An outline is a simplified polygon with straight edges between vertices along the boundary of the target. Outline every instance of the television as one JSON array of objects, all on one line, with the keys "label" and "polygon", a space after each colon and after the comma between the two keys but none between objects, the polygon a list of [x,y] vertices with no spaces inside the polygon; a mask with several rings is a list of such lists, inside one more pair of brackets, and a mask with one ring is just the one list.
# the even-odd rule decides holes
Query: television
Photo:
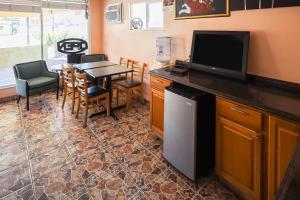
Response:
[{"label": "television", "polygon": [[191,50],[191,55],[190,59],[189,68],[196,70],[217,74],[233,78],[242,80],[246,80],[248,53],[250,32],[234,31],[193,31],[193,38]]}]

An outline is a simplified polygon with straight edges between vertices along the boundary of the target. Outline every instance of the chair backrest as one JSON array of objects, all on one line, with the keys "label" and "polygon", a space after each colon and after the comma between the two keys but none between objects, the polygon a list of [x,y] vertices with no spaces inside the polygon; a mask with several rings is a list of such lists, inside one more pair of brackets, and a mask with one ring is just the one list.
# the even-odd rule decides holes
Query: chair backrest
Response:
[{"label": "chair backrest", "polygon": [[90,55],[82,55],[81,59],[81,63],[97,62],[106,60],[106,56],[103,54],[94,54]]},{"label": "chair backrest", "polygon": [[70,67],[63,67],[63,75],[64,87],[70,87],[75,88],[75,84],[74,71],[75,71],[74,68]]},{"label": "chair backrest", "polygon": [[25,80],[37,77],[42,76],[43,72],[48,70],[47,67],[46,62],[43,60],[38,60],[40,61],[36,61],[30,62],[17,64],[14,66],[14,70],[16,78],[25,79]]},{"label": "chair backrest", "polygon": [[131,81],[137,81],[143,83],[144,78],[144,74],[146,70],[147,65],[145,63],[137,61],[131,61],[131,65],[130,63],[132,70],[133,68],[133,72],[131,74]]},{"label": "chair backrest", "polygon": [[128,61],[130,61],[126,58],[120,57],[119,65],[122,66],[128,67]]},{"label": "chair backrest", "polygon": [[79,73],[75,72],[74,77],[75,75],[75,83],[77,86],[77,88],[79,95],[82,94],[84,94],[84,98],[88,99],[88,92],[87,94],[88,86],[87,77],[86,73]]}]

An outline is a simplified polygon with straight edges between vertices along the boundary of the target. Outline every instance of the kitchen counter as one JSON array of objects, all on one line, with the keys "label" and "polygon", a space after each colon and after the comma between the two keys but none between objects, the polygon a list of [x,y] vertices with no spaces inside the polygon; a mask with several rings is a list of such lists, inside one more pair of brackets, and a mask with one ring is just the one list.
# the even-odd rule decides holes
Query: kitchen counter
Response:
[{"label": "kitchen counter", "polygon": [[224,97],[232,100],[264,111],[272,114],[298,122],[300,122],[300,85],[272,79],[249,75],[249,80],[245,82],[203,72],[195,71],[190,71],[185,75],[177,75],[172,73],[166,68],[151,70],[150,74],[164,78],[178,83],[210,93],[214,95]]}]

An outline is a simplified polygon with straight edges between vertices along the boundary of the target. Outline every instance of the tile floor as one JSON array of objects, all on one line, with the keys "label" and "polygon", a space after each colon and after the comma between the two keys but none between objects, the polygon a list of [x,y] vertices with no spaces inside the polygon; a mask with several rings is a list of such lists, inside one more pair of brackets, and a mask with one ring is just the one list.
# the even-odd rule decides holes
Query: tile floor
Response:
[{"label": "tile floor", "polygon": [[20,105],[16,105],[15,100],[0,104],[0,199],[92,199],[200,199],[211,200],[215,199],[230,200],[238,198],[222,185],[215,176],[200,178],[197,183],[192,183],[165,162],[162,156],[162,141],[156,137],[150,129],[148,124],[149,110],[149,105],[142,105],[136,101],[130,111],[123,110],[116,112],[120,121],[114,121],[111,117],[103,116],[98,116],[88,120],[88,128],[82,128],[82,115],[77,119],[71,114],[69,101],[64,110],[61,109],[61,98],[57,101],[54,93],[50,92],[30,98],[30,112],[25,111],[25,100],[22,99]]}]

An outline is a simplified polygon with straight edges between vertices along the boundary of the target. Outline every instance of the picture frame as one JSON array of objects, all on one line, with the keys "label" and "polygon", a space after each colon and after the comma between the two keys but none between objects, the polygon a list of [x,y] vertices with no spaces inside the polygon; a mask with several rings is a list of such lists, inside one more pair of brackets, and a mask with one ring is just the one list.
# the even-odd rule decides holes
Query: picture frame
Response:
[{"label": "picture frame", "polygon": [[107,5],[106,9],[105,10],[105,14],[106,22],[109,24],[117,24],[122,23],[122,2],[118,3],[115,3]]},{"label": "picture frame", "polygon": [[223,17],[230,16],[230,11],[229,0],[175,0],[175,19],[186,19],[197,18],[218,17]]}]

